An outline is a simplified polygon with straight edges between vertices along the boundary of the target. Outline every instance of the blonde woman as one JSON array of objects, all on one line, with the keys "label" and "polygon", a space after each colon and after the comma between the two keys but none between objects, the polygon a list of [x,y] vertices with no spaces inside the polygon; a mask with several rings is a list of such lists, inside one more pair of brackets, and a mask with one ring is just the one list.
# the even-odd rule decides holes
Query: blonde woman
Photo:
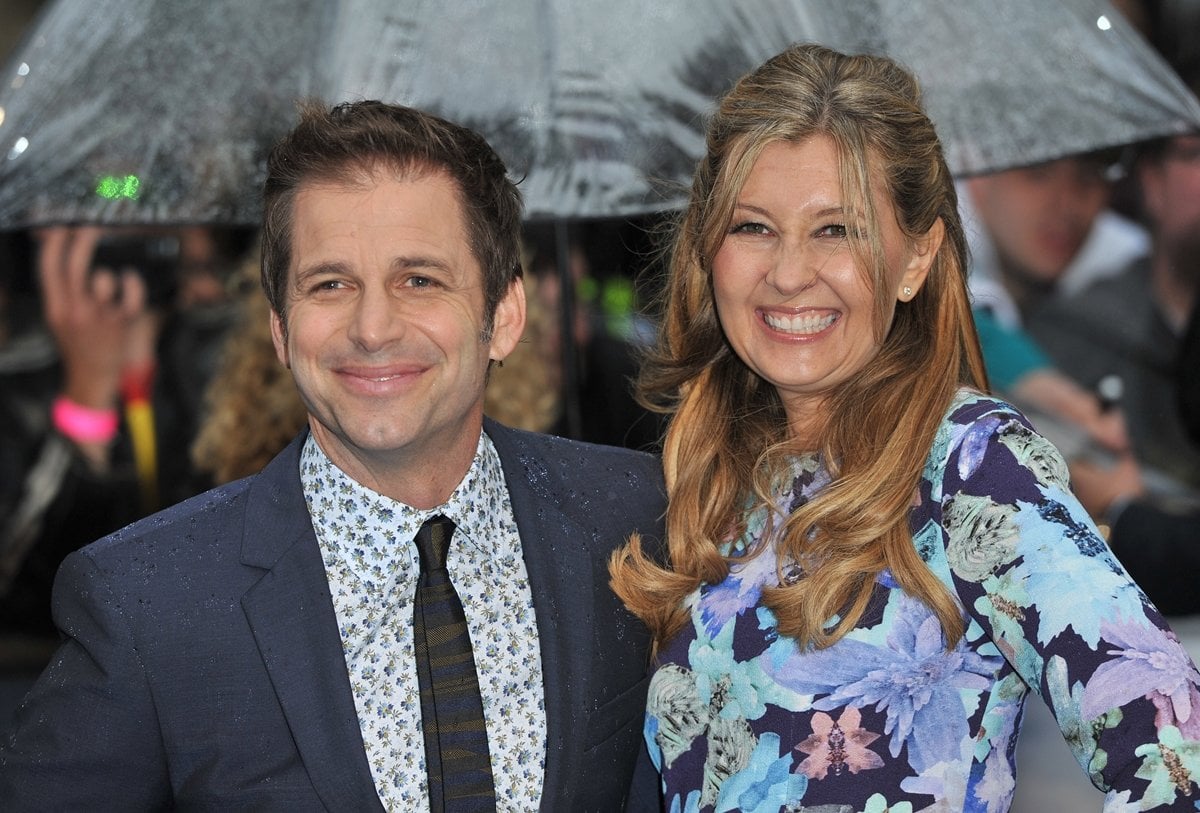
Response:
[{"label": "blonde woman", "polygon": [[1192,809],[1200,794],[1200,675],[1158,613],[1110,553],[1070,489],[1061,457],[1013,407],[989,398],[965,284],[965,245],[953,185],[914,78],[888,59],[794,45],[740,81],[720,102],[674,246],[660,346],[643,373],[642,392],[672,414],[663,454],[669,492],[669,561],[661,566],[634,541],[611,561],[614,590],[654,630],[657,652],[644,731],[672,810],[1004,811],[1010,806],[1015,780],[1014,747],[1029,690],[1049,703],[1077,757],[1114,810]]}]

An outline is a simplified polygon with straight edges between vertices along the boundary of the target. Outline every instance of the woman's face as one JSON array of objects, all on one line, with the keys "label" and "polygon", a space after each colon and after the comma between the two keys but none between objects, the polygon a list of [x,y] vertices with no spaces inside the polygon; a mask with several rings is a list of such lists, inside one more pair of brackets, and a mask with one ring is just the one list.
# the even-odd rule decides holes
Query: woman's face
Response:
[{"label": "woman's face", "polygon": [[[870,272],[855,261],[846,236],[852,229],[865,227],[862,214],[849,211],[842,197],[837,149],[829,137],[817,134],[801,142],[775,142],[763,149],[737,199],[731,223],[713,262],[715,304],[724,333],[738,356],[757,374],[775,386],[783,402],[794,435],[822,417],[821,406],[829,392],[858,373],[880,350],[873,328],[875,301]],[[887,324],[891,324],[896,300],[910,301],[924,281],[942,233],[940,221],[917,246],[910,246],[900,229],[890,200],[884,195],[881,181],[871,178],[887,270],[888,303]]]}]

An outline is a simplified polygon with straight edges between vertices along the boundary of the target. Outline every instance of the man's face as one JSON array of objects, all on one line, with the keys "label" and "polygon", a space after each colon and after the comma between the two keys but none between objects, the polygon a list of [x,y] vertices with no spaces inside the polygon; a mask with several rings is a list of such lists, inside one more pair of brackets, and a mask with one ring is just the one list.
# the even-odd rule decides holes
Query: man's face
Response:
[{"label": "man's face", "polygon": [[1154,225],[1156,250],[1165,253],[1185,273],[1190,271],[1194,279],[1200,272],[1200,268],[1184,267],[1200,263],[1200,134],[1172,138],[1160,160],[1146,164],[1140,170],[1139,178],[1144,201],[1149,215]]},{"label": "man's face", "polygon": [[967,182],[973,204],[1004,265],[1008,270],[1024,277],[1044,282],[1052,282],[1058,279],[1083,245],[1096,218],[1109,201],[1110,188],[1098,163],[1074,158],[1067,158],[1033,167],[1016,169],[975,178]]},{"label": "man's face", "polygon": [[313,434],[331,460],[358,481],[377,488],[384,471],[431,474],[472,457],[480,432],[484,388],[489,359],[501,359],[513,349],[524,324],[524,301],[520,283],[513,285],[497,308],[492,336],[487,337],[482,269],[469,244],[467,226],[454,182],[439,171],[400,179],[380,170],[358,186],[316,183],[301,186],[294,202],[293,256],[287,279],[287,327],[273,313],[272,330],[278,356],[291,370],[309,413]]}]

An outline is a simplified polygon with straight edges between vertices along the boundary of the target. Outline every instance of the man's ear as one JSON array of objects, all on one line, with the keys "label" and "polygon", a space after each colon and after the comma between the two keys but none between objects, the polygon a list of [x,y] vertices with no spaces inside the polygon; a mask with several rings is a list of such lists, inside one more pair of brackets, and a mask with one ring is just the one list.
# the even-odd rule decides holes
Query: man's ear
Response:
[{"label": "man's ear", "polygon": [[512,281],[507,292],[498,304],[494,315],[489,357],[494,361],[501,361],[514,350],[523,333],[526,319],[526,301],[522,280],[518,278]]},{"label": "man's ear", "polygon": [[897,286],[896,295],[897,299],[906,302],[914,298],[927,278],[933,262],[945,237],[945,225],[939,216],[925,234],[912,241],[909,251],[909,258]]},{"label": "man's ear", "polygon": [[290,369],[286,338],[286,328],[280,315],[272,308],[270,314],[270,326],[272,339],[278,360],[287,368]]}]

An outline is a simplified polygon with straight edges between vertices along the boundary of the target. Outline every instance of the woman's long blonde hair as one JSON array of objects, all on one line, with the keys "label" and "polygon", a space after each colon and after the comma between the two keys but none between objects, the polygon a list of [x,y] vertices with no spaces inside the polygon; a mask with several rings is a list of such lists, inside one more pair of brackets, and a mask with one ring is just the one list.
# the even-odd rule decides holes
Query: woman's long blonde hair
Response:
[{"label": "woman's long blonde hair", "polygon": [[[884,337],[880,352],[853,378],[829,394],[819,453],[833,481],[778,528],[782,550],[809,566],[800,581],[764,591],[764,600],[777,616],[780,632],[805,645],[830,646],[858,623],[869,601],[875,577],[886,567],[905,591],[936,612],[949,644],[962,637],[962,611],[914,550],[908,519],[938,425],[959,387],[988,388],[965,287],[966,248],[954,186],[932,124],[923,111],[915,77],[891,60],[874,56],[848,56],[818,45],[794,45],[743,78],[723,97],[707,129],[707,153],[695,172],[689,204],[678,224],[671,252],[660,341],[643,368],[638,390],[646,403],[672,415],[663,446],[668,495],[666,567],[645,552],[636,537],[610,561],[613,588],[630,609],[649,625],[659,646],[679,631],[688,618],[681,600],[702,583],[719,584],[729,571],[718,545],[744,532],[748,505],[767,505],[796,448],[790,444],[783,407],[775,388],[751,371],[730,348],[716,316],[711,276],[713,258],[724,238],[739,191],[764,146],[776,141],[799,142],[818,134],[830,138],[838,149],[845,209],[862,213],[863,233],[851,229],[850,250],[874,282],[877,336]],[[882,184],[904,235],[913,242],[942,220],[945,234],[926,281],[911,301],[898,303],[889,329],[886,314],[894,293],[886,278],[872,183]]]}]

